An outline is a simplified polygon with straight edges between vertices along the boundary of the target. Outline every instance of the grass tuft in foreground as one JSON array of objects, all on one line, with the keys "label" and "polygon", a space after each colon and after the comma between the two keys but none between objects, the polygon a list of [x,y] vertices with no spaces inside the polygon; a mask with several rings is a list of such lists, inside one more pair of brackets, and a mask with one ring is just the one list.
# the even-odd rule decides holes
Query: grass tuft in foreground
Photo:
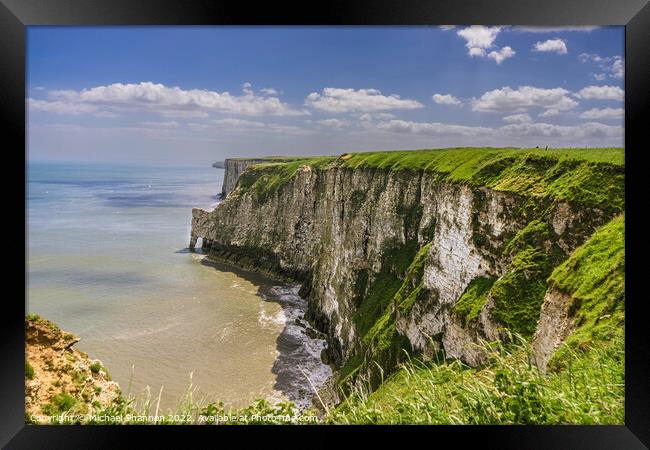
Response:
[{"label": "grass tuft in foreground", "polygon": [[490,354],[490,363],[481,369],[472,369],[457,360],[451,361],[424,362],[417,360],[407,362],[377,390],[371,393],[358,383],[349,397],[327,417],[327,423],[358,424],[622,424],[624,420],[624,351],[623,336],[619,336],[586,352],[571,352],[566,370],[544,375],[531,362],[531,348],[525,339],[514,336],[515,345],[507,347],[498,343],[482,344]]}]

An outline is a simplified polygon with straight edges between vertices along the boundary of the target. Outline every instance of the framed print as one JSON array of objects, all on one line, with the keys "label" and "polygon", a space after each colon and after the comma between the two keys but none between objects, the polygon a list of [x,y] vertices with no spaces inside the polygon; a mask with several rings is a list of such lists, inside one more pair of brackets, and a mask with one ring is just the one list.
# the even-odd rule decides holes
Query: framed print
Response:
[{"label": "framed print", "polygon": [[355,2],[321,4],[320,14],[281,6],[243,7],[227,2],[125,2],[58,0],[46,3],[2,0],[2,119],[17,144],[10,147],[12,173],[24,174],[24,191],[8,186],[26,220],[10,234],[11,254],[24,254],[23,304],[12,296],[3,331],[2,444],[9,448],[114,446],[139,433],[168,440],[171,433],[301,433],[422,433],[502,448],[648,448],[648,358],[640,278],[643,159],[641,136],[647,104],[649,6],[643,1],[517,2]]}]

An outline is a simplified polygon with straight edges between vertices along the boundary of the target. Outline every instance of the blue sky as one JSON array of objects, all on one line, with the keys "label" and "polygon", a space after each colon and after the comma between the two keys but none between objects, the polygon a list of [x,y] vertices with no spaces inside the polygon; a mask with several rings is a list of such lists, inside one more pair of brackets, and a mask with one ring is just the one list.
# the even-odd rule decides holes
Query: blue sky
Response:
[{"label": "blue sky", "polygon": [[517,27],[431,27],[29,27],[27,61],[28,160],[93,161],[147,164],[202,165],[231,156],[330,154],[364,150],[429,148],[453,146],[623,146],[623,105],[624,29],[620,27],[529,28]]}]

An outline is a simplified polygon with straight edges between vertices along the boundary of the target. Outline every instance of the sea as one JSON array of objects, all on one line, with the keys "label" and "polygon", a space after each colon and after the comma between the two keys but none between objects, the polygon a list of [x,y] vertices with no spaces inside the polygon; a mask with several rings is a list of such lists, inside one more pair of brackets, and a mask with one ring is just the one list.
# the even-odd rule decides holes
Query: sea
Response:
[{"label": "sea", "polygon": [[194,401],[202,403],[221,401],[228,407],[241,407],[262,398],[272,402],[291,400],[301,408],[309,406],[314,393],[332,373],[319,357],[326,344],[322,337],[308,330],[304,317],[307,302],[298,295],[299,286],[279,282],[256,273],[210,261],[204,253],[188,251],[192,207],[212,209],[218,206],[224,171],[216,168],[142,167],[99,164],[43,163],[29,162],[27,170],[27,253],[26,262],[27,284],[26,312],[41,315],[81,338],[76,347],[102,362],[125,395],[134,397],[138,405],[160,398],[160,411],[173,410],[191,394]]}]

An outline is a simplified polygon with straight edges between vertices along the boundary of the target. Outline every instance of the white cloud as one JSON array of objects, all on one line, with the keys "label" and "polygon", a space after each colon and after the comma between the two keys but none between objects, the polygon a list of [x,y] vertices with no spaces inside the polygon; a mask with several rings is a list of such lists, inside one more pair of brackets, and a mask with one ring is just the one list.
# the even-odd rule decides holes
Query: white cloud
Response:
[{"label": "white cloud", "polygon": [[591,61],[594,62],[600,62],[604,61],[604,58],[597,54],[582,53],[578,55],[578,59],[583,63]]},{"label": "white cloud", "polygon": [[208,112],[197,110],[162,110],[158,112],[163,116],[170,118],[183,118],[187,119],[196,118],[208,118],[209,116]]},{"label": "white cloud", "polygon": [[273,123],[234,118],[224,118],[211,121],[216,126],[233,130],[240,130],[250,132],[254,130],[261,132],[269,132],[295,135],[310,134],[312,131],[295,126]]},{"label": "white cloud", "polygon": [[544,41],[539,41],[534,44],[533,51],[542,52],[554,52],[562,55],[567,54],[567,47],[565,41],[561,39],[555,38],[557,39],[551,39]]},{"label": "white cloud", "polygon": [[380,122],[374,126],[378,129],[384,131],[400,133],[406,133],[421,134],[435,136],[473,136],[490,135],[494,131],[490,128],[484,127],[466,126],[453,124],[437,123],[427,123],[398,120],[391,120],[387,122]]},{"label": "white cloud", "polygon": [[447,105],[462,106],[462,101],[450,94],[439,94],[437,93],[432,96],[433,101],[438,104]]},{"label": "white cloud", "polygon": [[364,113],[359,116],[359,118],[363,121],[382,120],[386,120],[395,118],[395,115],[390,113]]},{"label": "white cloud", "polygon": [[512,123],[525,123],[532,122],[532,119],[530,115],[526,113],[521,113],[523,114],[516,114],[505,116],[501,119],[505,121],[505,122]]},{"label": "white cloud", "polygon": [[607,71],[611,72],[611,77],[621,79],[624,77],[624,64],[623,59],[619,56],[615,56],[611,65],[607,70]]},{"label": "white cloud", "polygon": [[551,141],[540,141],[540,139],[552,139],[553,146],[564,144],[578,145],[601,145],[605,142],[620,145],[623,133],[623,126],[611,126],[596,122],[587,122],[582,124],[569,126],[527,122],[523,123],[515,123],[493,128],[477,126],[467,126],[441,123],[415,122],[399,120],[391,120],[391,121],[374,124],[373,128],[379,131],[394,133],[423,135],[438,138],[452,137],[461,138],[462,142],[479,144],[492,143],[498,143],[498,145],[543,145]]},{"label": "white cloud", "polygon": [[346,127],[350,125],[350,121],[333,118],[329,118],[331,119],[327,119],[319,120],[318,123],[325,126],[338,129]]},{"label": "white cloud", "polygon": [[594,119],[622,119],[624,116],[624,108],[606,108],[600,109],[596,108],[592,108],[580,114],[581,118],[593,120]]},{"label": "white cloud", "polygon": [[278,95],[278,91],[273,88],[264,88],[260,89],[260,92],[267,95],[276,96]]},{"label": "white cloud", "polygon": [[29,98],[27,102],[29,109],[36,111],[48,112],[57,114],[72,115],[88,114],[97,111],[98,107],[94,105],[69,103],[62,101],[54,101],[38,100]]},{"label": "white cloud", "polygon": [[508,58],[513,57],[516,53],[511,47],[506,46],[497,51],[491,51],[487,56],[487,57],[495,60],[497,64],[501,64],[501,62]]},{"label": "white cloud", "polygon": [[175,121],[166,121],[162,122],[156,121],[144,121],[146,122],[141,122],[138,124],[145,126],[145,127],[162,128],[174,129],[179,127],[179,123]]},{"label": "white cloud", "polygon": [[498,65],[506,59],[514,56],[516,53],[511,47],[507,46],[500,49],[494,50],[488,53],[487,50],[494,47],[494,42],[499,33],[504,29],[500,26],[490,27],[473,25],[457,31],[457,35],[463,38],[466,42],[466,46],[468,53],[471,57],[487,57],[496,61]]},{"label": "white cloud", "polygon": [[570,126],[556,125],[545,123],[535,123],[513,124],[503,126],[498,129],[499,133],[515,137],[533,137],[556,138],[592,139],[618,137],[622,136],[623,127],[619,126],[612,126],[594,122],[588,122],[582,124]]},{"label": "white cloud", "polygon": [[582,89],[575,94],[578,98],[590,100],[624,100],[624,90],[617,86],[589,86]]},{"label": "white cloud", "polygon": [[567,110],[573,108],[578,105],[578,102],[570,98],[566,89],[560,88],[547,89],[528,86],[521,86],[515,90],[507,86],[502,88],[486,92],[480,98],[473,100],[472,110],[481,112],[488,111],[500,111],[504,112],[513,111],[522,112],[531,107],[537,107],[546,109]]},{"label": "white cloud", "polygon": [[486,56],[486,50],[493,46],[495,40],[502,28],[498,26],[492,27],[487,27],[474,25],[457,31],[457,35],[465,39],[469,56]]},{"label": "white cloud", "polygon": [[221,119],[216,119],[211,122],[219,126],[237,127],[242,128],[262,128],[266,126],[266,124],[262,122],[258,121],[254,121],[242,119],[232,118],[225,118]]},{"label": "white cloud", "polygon": [[280,116],[303,115],[307,112],[295,110],[275,97],[259,96],[253,92],[250,83],[243,83],[243,95],[237,96],[230,93],[196,89],[185,90],[178,87],[170,87],[150,82],[142,82],[138,84],[126,84],[118,83],[86,89],[80,91],[68,90],[50,91],[51,105],[36,104],[36,108],[46,108],[64,110],[64,103],[72,115],[77,111],[86,112],[90,110],[137,110],[163,114],[168,116],[188,114],[198,114],[194,117],[206,116],[195,112],[198,110],[205,114],[209,111],[246,115],[275,115]]},{"label": "white cloud", "polygon": [[603,73],[593,75],[598,80],[602,81],[607,77],[618,79],[622,79],[624,76],[624,62],[621,56],[604,57],[597,54],[581,53],[578,57],[581,62],[586,63],[591,62],[596,63]]},{"label": "white cloud", "polygon": [[550,108],[545,110],[537,116],[542,117],[549,117],[554,116],[560,114],[560,112],[558,109]]},{"label": "white cloud", "polygon": [[439,28],[440,29],[443,31],[449,31],[455,28],[455,26],[453,25],[440,25]]},{"label": "white cloud", "polygon": [[306,98],[305,105],[310,106],[318,110],[334,113],[357,112],[367,112],[398,109],[412,109],[423,108],[422,104],[415,100],[401,98],[397,95],[382,95],[380,90],[372,89],[361,89],[323,88],[322,93],[312,92]]}]

